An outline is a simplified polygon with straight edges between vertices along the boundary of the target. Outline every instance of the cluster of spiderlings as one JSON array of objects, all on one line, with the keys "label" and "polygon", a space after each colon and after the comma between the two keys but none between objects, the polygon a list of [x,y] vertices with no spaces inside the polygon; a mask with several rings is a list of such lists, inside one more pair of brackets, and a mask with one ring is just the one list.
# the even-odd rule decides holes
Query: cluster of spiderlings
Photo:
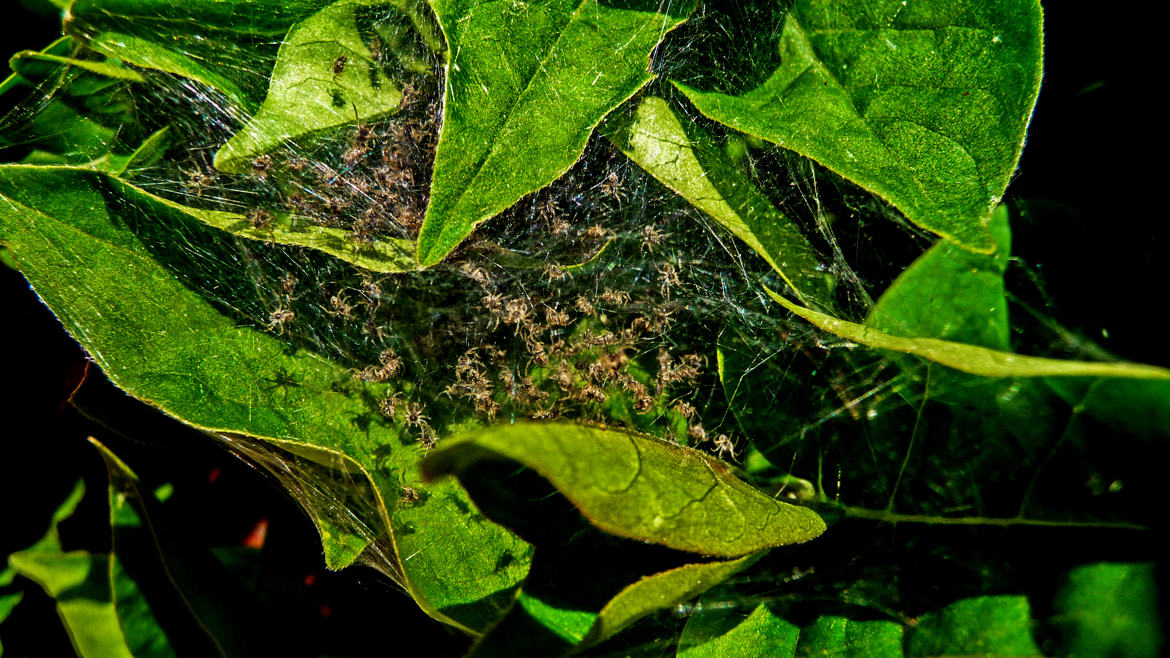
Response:
[{"label": "cluster of spiderlings", "polygon": [[[448,429],[469,419],[560,418],[624,426],[734,456],[738,442],[714,366],[716,337],[727,322],[775,322],[755,283],[769,268],[720,229],[709,230],[697,211],[649,177],[602,137],[593,138],[579,162],[565,175],[479,227],[444,263],[425,271],[390,275],[370,273],[315,251],[237,238],[223,248],[216,284],[192,280],[243,322],[350,366],[353,378],[336,386],[369,401],[370,421],[387,423],[430,448]],[[292,214],[295,221],[347,231],[355,251],[389,238],[415,238],[425,212],[440,121],[441,75],[418,74],[402,81],[406,92],[402,109],[389,117],[347,126],[255,158],[244,175],[219,174],[209,167],[210,156],[230,135],[211,126],[229,123],[205,108],[172,152],[171,170],[157,174],[161,192],[190,205],[245,212],[254,227],[263,227],[278,213]],[[212,259],[203,257],[198,270],[206,272]]]}]

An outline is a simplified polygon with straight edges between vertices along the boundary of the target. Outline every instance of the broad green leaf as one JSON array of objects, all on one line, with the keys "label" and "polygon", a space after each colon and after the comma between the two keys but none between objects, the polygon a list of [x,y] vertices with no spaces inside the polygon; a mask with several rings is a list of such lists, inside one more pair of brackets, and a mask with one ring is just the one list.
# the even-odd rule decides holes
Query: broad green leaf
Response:
[{"label": "broad green leaf", "polygon": [[905,337],[888,334],[873,328],[843,320],[794,304],[771,290],[765,289],[772,298],[793,313],[822,329],[851,341],[874,348],[915,355],[967,373],[988,377],[1082,377],[1086,376],[1146,379],[1170,379],[1170,370],[1156,366],[1123,362],[1108,363],[1065,360],[1020,355],[978,346],[930,338]]},{"label": "broad green leaf", "polygon": [[892,204],[912,222],[973,251],[990,252],[994,246],[985,226],[992,210],[999,203],[1018,160],[1040,83],[1042,67],[1041,9],[1037,0],[980,0],[958,4],[944,0],[909,2],[863,3],[844,0],[799,0],[789,10],[778,42],[780,65],[763,84],[738,96],[677,85],[704,115],[735,129],[766,140],[810,158]]},{"label": "broad green leaf", "polygon": [[746,617],[742,609],[735,606],[713,610],[702,610],[694,614],[688,621],[679,642],[678,656],[687,658],[720,657],[748,658],[758,656],[793,657],[800,637],[801,628],[774,614],[766,604],[759,604]]},{"label": "broad green leaf", "polygon": [[799,604],[789,612],[768,603],[758,605],[749,612],[735,602],[738,597],[733,589],[724,587],[714,590],[702,598],[687,624],[679,641],[678,656],[726,656],[740,658],[755,656],[785,656],[792,657],[835,656],[845,658],[901,658],[903,654],[903,626],[899,623],[883,620],[862,621],[838,615],[819,616],[802,626],[785,618],[801,613]]},{"label": "broad green leaf", "polygon": [[736,557],[771,547],[811,540],[822,533],[826,526],[816,512],[772,499],[732,476],[726,465],[698,451],[644,436],[577,425],[525,423],[493,426],[461,438],[449,440],[426,458],[422,469],[429,478],[450,474],[459,475],[480,460],[507,458],[534,469],[580,509],[592,524],[609,533],[703,554]]},{"label": "broad green leaf", "polygon": [[804,302],[824,307],[828,304],[828,284],[816,252],[792,222],[782,215],[746,177],[738,171],[710,136],[697,124],[683,117],[663,98],[651,96],[641,101],[630,116],[614,115],[601,127],[606,136],[628,156],[659,181],[705,212],[743,241],[772,266]]},{"label": "broad green leaf", "polygon": [[957,601],[938,611],[923,616],[907,638],[906,656],[972,655],[989,656],[1043,656],[1032,635],[1031,611],[1027,598],[1022,596],[984,596]]},{"label": "broad green leaf", "polygon": [[256,75],[256,71],[271,69],[271,44],[279,42],[293,25],[330,4],[330,0],[193,0],[178,3],[168,0],[76,0],[71,4],[65,31],[94,50],[141,68],[157,70],[198,81],[221,92],[239,106],[253,108],[263,93],[264,77]]},{"label": "broad green leaf", "polygon": [[761,557],[764,553],[756,553],[735,560],[686,565],[679,568],[649,576],[625,588],[600,611],[588,634],[582,642],[582,646],[591,646],[616,634],[648,614],[686,602],[746,568]]},{"label": "broad green leaf", "polygon": [[432,4],[447,41],[449,55],[442,130],[437,148],[430,202],[419,237],[418,260],[425,267],[441,261],[480,223],[500,213],[526,195],[548,185],[568,170],[580,158],[592,130],[606,115],[650,81],[649,54],[666,32],[681,23],[693,8],[693,1],[658,5],[660,11],[647,11],[644,4],[630,2],[602,3],[589,0],[546,0],[528,3],[480,3],[469,0],[436,0]]},{"label": "broad green leaf", "polygon": [[796,652],[797,657],[828,656],[838,656],[844,658],[900,658],[903,654],[903,628],[901,624],[882,620],[860,621],[838,616],[823,616],[817,618],[812,624],[802,629]]},{"label": "broad green leaf", "polygon": [[402,272],[418,269],[413,257],[414,241],[398,238],[385,238],[370,244],[356,244],[349,237],[349,232],[341,229],[315,225],[288,213],[273,213],[264,226],[256,226],[247,216],[236,213],[190,207],[159,197],[118,178],[111,178],[110,183],[119,187],[128,198],[141,200],[146,203],[163,205],[213,227],[241,237],[268,243],[312,248],[367,270],[386,273]]},{"label": "broad green leaf", "polygon": [[[427,613],[450,622],[482,630],[499,612],[492,596],[510,590],[526,575],[529,545],[476,514],[464,491],[452,482],[435,484],[425,505],[395,506],[390,517],[384,502],[400,496],[400,480],[414,479],[421,447],[400,441],[393,426],[374,421],[364,428],[353,422],[374,414],[363,397],[337,390],[335,383],[351,379],[350,370],[308,352],[290,352],[284,341],[226,317],[156,260],[147,245],[153,240],[189,239],[201,230],[211,233],[198,239],[215,241],[215,233],[167,204],[124,193],[126,189],[93,172],[68,168],[0,166],[0,242],[7,244],[22,265],[22,272],[72,335],[77,338],[116,385],[194,426],[215,432],[230,432],[330,457],[374,487],[371,517],[351,517],[352,510],[337,508],[337,500],[321,500],[315,512],[333,520],[318,529],[344,528],[348,537],[383,543],[384,568],[401,580]],[[324,541],[328,565],[340,569],[354,558],[350,543]],[[369,385],[369,395],[385,396],[385,386]],[[289,379],[298,385],[280,388],[269,383]]]},{"label": "broad green leaf", "polygon": [[1010,349],[1008,311],[1004,287],[1004,275],[1010,255],[1010,234],[1007,206],[1000,206],[994,214],[989,227],[996,246],[994,255],[972,253],[942,240],[922,255],[896,279],[877,301],[865,321],[866,325],[888,334],[920,336],[977,345],[1001,351]]},{"label": "broad green leaf", "polygon": [[116,658],[133,656],[122,631],[112,598],[109,578],[110,556],[77,552],[65,553],[49,550],[31,550],[15,553],[9,557],[9,563],[20,574],[38,583],[50,597],[56,600],[57,609],[78,655],[87,658]]},{"label": "broad green leaf", "polygon": [[1055,600],[1053,622],[1061,630],[1063,654],[1075,658],[1087,658],[1093,656],[1125,656],[1131,658],[1157,657],[1164,642],[1162,618],[1159,614],[1157,583],[1154,565],[1149,563],[1099,563],[1076,568],[1071,571]]},{"label": "broad green leaf", "polygon": [[267,96],[256,115],[215,155],[214,166],[222,171],[240,173],[250,169],[252,159],[269,150],[308,134],[356,121],[365,121],[397,110],[403,98],[400,87],[386,76],[359,30],[357,12],[368,7],[386,4],[367,0],[353,0],[334,4],[294,26],[281,46],[270,80]]}]

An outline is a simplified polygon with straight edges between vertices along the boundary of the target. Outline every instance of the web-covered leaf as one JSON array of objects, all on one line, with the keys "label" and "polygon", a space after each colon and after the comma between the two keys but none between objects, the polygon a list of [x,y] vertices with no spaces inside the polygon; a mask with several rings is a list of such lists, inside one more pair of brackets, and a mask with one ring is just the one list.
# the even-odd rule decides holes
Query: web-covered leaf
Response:
[{"label": "web-covered leaf", "polygon": [[[400,505],[388,519],[384,501],[397,501],[401,488],[398,477],[409,478],[419,453],[416,445],[402,443],[395,427],[369,420],[377,413],[375,393],[347,390],[349,370],[309,354],[288,354],[280,340],[235,323],[175,277],[196,270],[172,261],[170,271],[161,264],[151,247],[167,243],[167,238],[151,231],[183,230],[189,237],[200,228],[166,204],[127,198],[105,185],[99,173],[75,169],[5,166],[0,183],[5,202],[0,208],[0,238],[13,250],[25,274],[118,385],[196,426],[275,440],[352,465],[352,471],[374,481],[376,493],[364,518],[345,508],[335,520],[347,533],[330,539],[331,524],[320,524],[330,565],[339,569],[357,557],[349,540],[356,535],[365,545],[382,542],[379,560],[406,582],[420,603],[433,614],[457,604],[469,604],[457,612],[472,626],[487,623],[474,603],[515,584],[524,572],[525,545],[498,527],[478,521],[456,485],[436,485],[425,514]],[[464,545],[468,550],[432,550],[439,545]],[[481,539],[463,544],[454,538],[468,533]],[[411,533],[391,535],[392,527],[410,527]],[[222,238],[203,233],[209,248]],[[511,562],[500,562],[503,554],[514,555]],[[150,219],[167,218],[166,226]],[[413,555],[409,563],[398,556]]]},{"label": "web-covered leaf", "polygon": [[683,22],[694,3],[667,4],[648,12],[637,3],[602,3],[564,0],[542,3],[478,3],[461,0],[443,0],[432,4],[447,40],[449,57],[442,132],[435,158],[435,180],[419,241],[418,258],[421,265],[432,265],[443,259],[479,224],[562,176],[581,156],[593,129],[606,115],[651,80],[648,56],[666,32]]},{"label": "web-covered leaf", "polygon": [[159,71],[195,81],[219,92],[238,108],[255,107],[263,96],[265,77],[256,75],[257,70],[269,71],[276,52],[271,46],[282,38],[292,25],[330,4],[330,0],[263,1],[231,0],[224,2],[201,0],[177,4],[168,0],[77,0],[71,4],[66,32],[93,50],[141,68]]},{"label": "web-covered leaf", "polygon": [[388,74],[390,54],[382,54],[380,45],[375,45],[376,53],[371,50],[371,44],[378,44],[368,10],[371,6],[385,4],[366,1],[336,2],[293,26],[281,44],[266,96],[257,113],[215,155],[215,167],[220,170],[237,173],[250,170],[254,159],[280,145],[331,127],[367,120],[397,110],[403,99],[403,90]]},{"label": "web-covered leaf", "polygon": [[778,42],[779,64],[759,87],[732,94],[675,83],[703,114],[721,123],[804,155],[889,202],[916,224],[972,250],[988,252],[994,249],[985,224],[1003,194],[1018,159],[1041,79],[1041,10],[1037,2],[1010,0],[956,4],[944,2],[866,3],[827,0],[795,2],[788,12]]},{"label": "web-covered leaf", "polygon": [[823,266],[815,251],[793,222],[783,216],[743,173],[736,169],[709,134],[661,97],[649,96],[640,101],[630,114],[611,117],[603,127],[603,132],[628,156],[654,177],[709,215],[760,254],[793,289],[798,296],[810,303],[825,306],[829,300],[828,282],[822,271]]}]

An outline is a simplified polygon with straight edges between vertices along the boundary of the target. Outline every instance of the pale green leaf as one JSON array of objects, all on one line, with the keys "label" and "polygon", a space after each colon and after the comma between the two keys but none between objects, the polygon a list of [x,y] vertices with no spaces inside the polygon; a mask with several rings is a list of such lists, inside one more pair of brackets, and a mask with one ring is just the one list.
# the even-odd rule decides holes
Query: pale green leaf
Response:
[{"label": "pale green leaf", "polygon": [[839,319],[798,305],[767,289],[769,295],[788,310],[822,329],[850,341],[874,348],[915,355],[967,373],[988,377],[1069,377],[1086,376],[1149,379],[1170,379],[1170,370],[1156,366],[1123,362],[1088,362],[1027,356],[977,346],[930,338],[905,337],[888,334],[873,328]]},{"label": "pale green leaf", "polygon": [[38,583],[50,597],[56,600],[57,609],[78,655],[87,658],[129,658],[133,656],[121,628],[112,598],[109,578],[110,556],[77,552],[65,553],[49,550],[30,550],[11,554],[8,562],[20,574]]},{"label": "pale green leaf", "polygon": [[659,181],[705,212],[743,241],[772,266],[804,302],[824,306],[828,303],[828,283],[820,260],[813,248],[790,220],[780,213],[746,176],[738,171],[710,136],[699,126],[683,117],[663,98],[650,96],[640,102],[632,114],[612,116],[601,128],[607,137],[628,156]]},{"label": "pale green leaf", "polygon": [[356,12],[370,6],[385,5],[371,0],[352,0],[336,3],[294,26],[281,46],[269,83],[268,93],[259,110],[241,130],[215,155],[214,166],[221,171],[240,173],[250,169],[252,159],[276,147],[309,134],[356,121],[363,121],[390,113],[398,109],[403,97],[400,87],[388,77],[371,52],[366,39],[359,33]]}]

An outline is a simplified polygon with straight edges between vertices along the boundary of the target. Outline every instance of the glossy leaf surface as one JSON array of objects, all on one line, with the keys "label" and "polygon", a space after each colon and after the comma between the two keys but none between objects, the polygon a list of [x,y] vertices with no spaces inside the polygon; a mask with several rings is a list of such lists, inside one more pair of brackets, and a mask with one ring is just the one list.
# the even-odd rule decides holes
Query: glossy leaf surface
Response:
[{"label": "glossy leaf surface", "polygon": [[762,85],[738,95],[677,85],[703,114],[728,126],[804,155],[891,203],[912,222],[974,251],[990,252],[994,247],[985,227],[991,212],[1002,196],[1018,159],[1041,79],[1041,9],[1035,0],[984,0],[959,4],[938,0],[908,3],[861,3],[844,0],[800,0],[789,9],[779,38],[780,64]]},{"label": "glossy leaf surface", "polygon": [[548,480],[598,528],[617,535],[656,543],[672,548],[711,555],[736,557],[774,546],[809,541],[824,532],[825,524],[813,511],[774,500],[732,476],[725,465],[701,452],[645,436],[576,425],[531,423],[490,427],[460,440],[452,440],[425,460],[424,471],[429,477],[461,473],[479,460],[508,458],[529,467]]},{"label": "glossy leaf surface", "polygon": [[468,0],[439,0],[431,4],[445,33],[449,52],[442,132],[437,149],[430,202],[419,238],[418,261],[425,266],[440,262],[480,223],[500,213],[526,195],[548,185],[568,170],[580,156],[593,129],[606,115],[650,81],[649,55],[665,33],[683,21],[693,6],[692,2],[670,3],[651,9],[634,2],[601,3],[590,0],[548,0],[530,3],[479,3]]},{"label": "glossy leaf surface", "polygon": [[377,3],[356,0],[336,3],[294,26],[282,43],[269,83],[268,93],[258,112],[215,156],[215,167],[223,171],[240,173],[250,169],[252,159],[274,148],[315,132],[356,121],[364,121],[395,111],[404,97],[399,86],[389,78],[359,31],[358,12]]}]

